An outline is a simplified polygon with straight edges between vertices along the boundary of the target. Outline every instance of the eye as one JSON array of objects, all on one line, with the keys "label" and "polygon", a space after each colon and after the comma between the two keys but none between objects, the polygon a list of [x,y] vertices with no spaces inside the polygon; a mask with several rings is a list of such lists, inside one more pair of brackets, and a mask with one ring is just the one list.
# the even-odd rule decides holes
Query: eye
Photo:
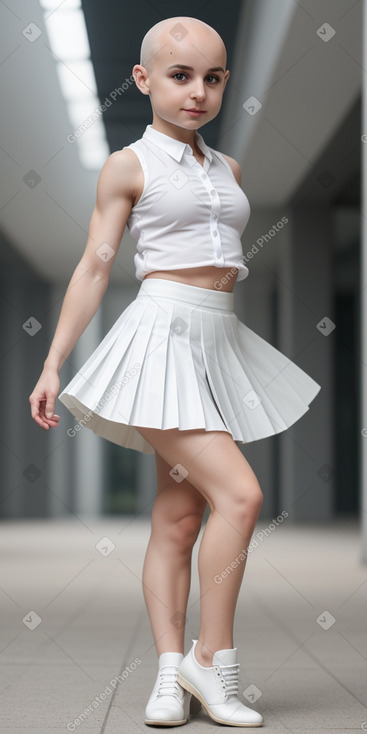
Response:
[{"label": "eye", "polygon": [[[183,72],[178,72],[174,74],[173,73],[172,78],[176,78],[178,76],[188,76]],[[217,82],[221,81],[220,80],[216,75],[208,75],[207,78],[208,79],[212,78],[213,79]],[[177,79],[177,81],[182,81],[181,79]]]}]

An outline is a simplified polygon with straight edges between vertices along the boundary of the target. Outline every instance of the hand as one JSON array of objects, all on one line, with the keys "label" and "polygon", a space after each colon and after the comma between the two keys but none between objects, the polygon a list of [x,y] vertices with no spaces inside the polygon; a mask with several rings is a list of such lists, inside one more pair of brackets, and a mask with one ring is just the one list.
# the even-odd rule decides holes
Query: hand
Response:
[{"label": "hand", "polygon": [[58,427],[60,416],[54,413],[55,399],[59,392],[60,384],[59,376],[56,370],[45,367],[33,391],[29,397],[32,417],[41,427],[48,431],[50,427]]}]

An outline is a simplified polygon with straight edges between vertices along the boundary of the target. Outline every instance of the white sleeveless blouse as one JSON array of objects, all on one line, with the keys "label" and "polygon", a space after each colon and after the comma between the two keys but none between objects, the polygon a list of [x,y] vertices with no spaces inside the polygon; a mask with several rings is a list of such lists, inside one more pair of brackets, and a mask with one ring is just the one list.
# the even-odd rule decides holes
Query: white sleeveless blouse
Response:
[{"label": "white sleeveless blouse", "polygon": [[249,270],[242,260],[243,256],[241,238],[250,216],[250,205],[247,197],[237,182],[229,165],[222,154],[206,145],[201,135],[196,130],[196,143],[205,156],[203,167],[195,158],[190,146],[154,129],[148,124],[142,138],[125,147],[132,149],[138,157],[144,174],[144,186],[140,199],[132,209],[126,226],[137,243],[134,259],[137,280],[142,280],[146,274],[159,270],[182,269],[205,266],[237,268],[239,281],[247,277]]}]

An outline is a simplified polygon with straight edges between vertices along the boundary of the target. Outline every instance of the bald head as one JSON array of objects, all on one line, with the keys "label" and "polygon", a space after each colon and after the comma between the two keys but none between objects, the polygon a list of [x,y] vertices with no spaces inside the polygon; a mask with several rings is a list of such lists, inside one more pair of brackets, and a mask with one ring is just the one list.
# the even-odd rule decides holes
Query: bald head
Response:
[{"label": "bald head", "polygon": [[216,52],[222,52],[224,64],[224,68],[226,68],[227,55],[224,43],[220,35],[211,26],[196,18],[180,16],[165,19],[157,23],[151,27],[144,37],[141,45],[140,56],[140,64],[145,67],[149,75],[152,73],[154,66],[154,60],[159,54],[163,47],[169,44],[179,49],[180,43],[183,39],[189,40],[200,49],[204,49],[210,55],[211,48]]}]

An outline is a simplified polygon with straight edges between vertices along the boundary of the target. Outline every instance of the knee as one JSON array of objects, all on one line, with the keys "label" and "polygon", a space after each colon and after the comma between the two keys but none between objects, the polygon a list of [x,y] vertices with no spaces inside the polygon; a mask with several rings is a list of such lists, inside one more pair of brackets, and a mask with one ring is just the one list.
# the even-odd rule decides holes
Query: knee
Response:
[{"label": "knee", "polygon": [[[250,486],[240,487],[237,491],[233,493],[229,506],[229,510],[237,520],[245,522],[251,521],[256,522],[260,512],[263,502],[264,496],[258,483]],[[227,513],[228,511],[228,504],[227,506]]]},{"label": "knee", "polygon": [[171,542],[176,548],[178,552],[187,553],[191,551],[200,531],[202,520],[202,514],[191,514],[191,513],[182,517],[171,525]]},{"label": "knee", "polygon": [[172,519],[162,524],[162,517],[159,524],[158,537],[170,546],[171,551],[181,554],[186,554],[192,551],[193,546],[199,534],[202,522],[202,513],[190,513],[178,518]]}]

